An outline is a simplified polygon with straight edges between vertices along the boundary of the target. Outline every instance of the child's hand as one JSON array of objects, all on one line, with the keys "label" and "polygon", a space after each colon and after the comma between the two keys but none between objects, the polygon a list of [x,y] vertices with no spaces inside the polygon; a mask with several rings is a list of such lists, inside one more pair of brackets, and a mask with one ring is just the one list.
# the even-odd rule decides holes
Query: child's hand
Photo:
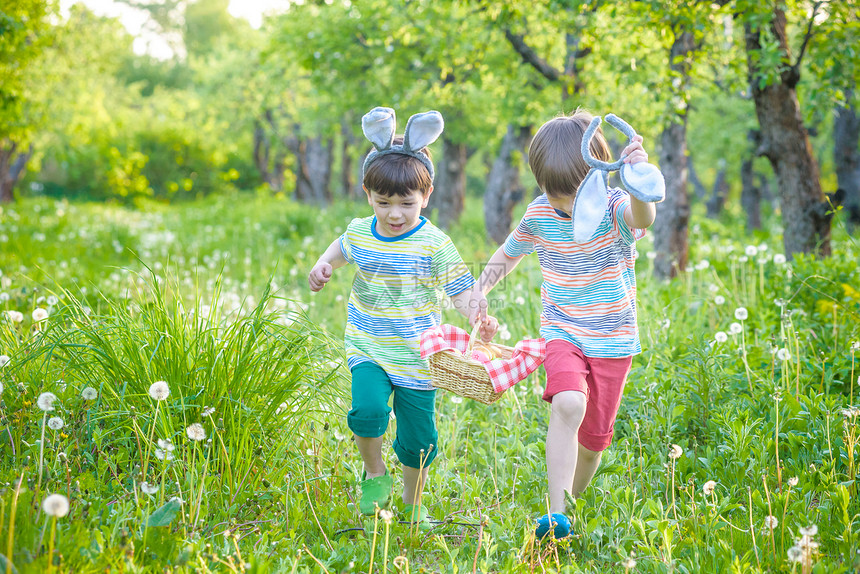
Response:
[{"label": "child's hand", "polygon": [[310,287],[313,292],[319,292],[331,278],[332,274],[332,266],[328,263],[317,263],[311,271],[308,278]]},{"label": "child's hand", "polygon": [[495,317],[487,315],[486,320],[482,321],[479,331],[481,339],[484,343],[490,343],[498,331],[499,329],[499,322]]},{"label": "child's hand", "polygon": [[470,326],[474,326],[476,322],[480,321],[485,322],[488,317],[487,313],[488,303],[486,298],[480,289],[477,288],[472,291],[468,305],[468,319]]},{"label": "child's hand", "polygon": [[643,162],[647,162],[648,156],[642,145],[643,137],[637,133],[634,137],[632,142],[626,146],[622,152],[623,161],[626,163],[633,164]]}]

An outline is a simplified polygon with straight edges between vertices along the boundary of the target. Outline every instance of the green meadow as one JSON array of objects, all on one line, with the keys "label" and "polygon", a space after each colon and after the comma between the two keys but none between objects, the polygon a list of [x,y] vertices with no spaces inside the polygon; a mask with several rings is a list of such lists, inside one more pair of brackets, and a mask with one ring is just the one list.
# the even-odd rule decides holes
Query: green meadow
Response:
[{"label": "green meadow", "polygon": [[[860,351],[860,248],[835,218],[832,258],[784,257],[776,220],[755,235],[745,235],[734,213],[713,221],[694,208],[690,239],[692,265],[669,283],[653,280],[651,239],[640,240],[637,264],[639,321],[644,352],[635,358],[610,448],[589,490],[573,503],[574,535],[558,542],[535,542],[532,520],[546,509],[543,443],[550,410],[540,397],[544,374],[540,369],[489,407],[442,391],[437,398],[440,455],[432,467],[425,500],[435,525],[428,533],[414,531],[397,516],[361,518],[353,508],[362,466],[346,424],[350,385],[341,342],[352,271],[340,268],[323,292],[311,294],[305,277],[318,256],[354,217],[369,215],[368,204],[342,201],[321,210],[266,194],[236,193],[170,206],[152,203],[146,209],[35,198],[2,207],[0,235],[0,572],[828,572],[856,572],[860,566],[860,504],[857,496]],[[536,258],[527,258],[492,295],[491,304],[503,327],[496,340],[507,344],[538,335],[540,274]],[[463,218],[449,233],[476,274],[496,246],[486,239],[477,199],[470,198]],[[446,310],[444,321],[464,327],[461,316]],[[399,466],[387,442],[386,461],[393,471]]]}]

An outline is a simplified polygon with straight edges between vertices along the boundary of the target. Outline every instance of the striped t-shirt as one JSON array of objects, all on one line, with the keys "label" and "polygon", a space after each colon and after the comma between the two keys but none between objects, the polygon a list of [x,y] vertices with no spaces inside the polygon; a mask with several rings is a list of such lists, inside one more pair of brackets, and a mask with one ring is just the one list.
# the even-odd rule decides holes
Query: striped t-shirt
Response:
[{"label": "striped t-shirt", "polygon": [[441,324],[441,292],[451,297],[473,287],[474,279],[449,237],[422,216],[416,228],[396,237],[381,236],[376,229],[376,220],[374,216],[352,220],[340,241],[342,253],[348,262],[356,264],[357,269],[348,303],[348,315],[345,333],[345,345],[349,369],[363,362],[374,362],[384,369],[394,385],[416,389],[432,389],[428,362],[420,357],[419,343],[422,332]]},{"label": "striped t-shirt", "polygon": [[546,196],[542,195],[530,203],[522,220],[504,243],[504,252],[508,257],[518,257],[537,251],[543,279],[541,290],[542,307],[541,322],[541,336],[548,340],[563,339],[579,347],[586,356],[606,358],[627,357],[641,352],[636,315],[636,285],[634,267],[636,255],[635,240],[644,236],[644,230],[632,230],[622,217],[630,202],[629,195],[621,189],[609,189],[608,194],[609,207],[593,238],[585,243],[574,243],[571,217],[551,207]]}]

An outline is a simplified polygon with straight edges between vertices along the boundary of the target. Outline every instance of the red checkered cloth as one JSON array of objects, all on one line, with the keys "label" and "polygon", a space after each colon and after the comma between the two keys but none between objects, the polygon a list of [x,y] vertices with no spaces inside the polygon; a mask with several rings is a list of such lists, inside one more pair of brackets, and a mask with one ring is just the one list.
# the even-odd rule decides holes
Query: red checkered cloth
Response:
[{"label": "red checkered cloth", "polygon": [[[484,362],[495,392],[502,392],[513,386],[524,379],[541,365],[545,358],[546,352],[546,344],[543,338],[537,339],[525,339],[516,344],[511,359],[496,359]],[[469,343],[470,335],[467,331],[451,325],[444,324],[437,327],[429,329],[422,334],[420,342],[421,357],[425,359],[436,353],[447,350],[453,350],[465,354]]]}]

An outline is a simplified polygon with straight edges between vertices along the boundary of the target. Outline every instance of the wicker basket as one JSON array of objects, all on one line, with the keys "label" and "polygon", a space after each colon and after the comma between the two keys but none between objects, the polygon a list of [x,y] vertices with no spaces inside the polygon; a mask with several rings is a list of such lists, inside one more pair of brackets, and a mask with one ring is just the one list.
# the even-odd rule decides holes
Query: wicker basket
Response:
[{"label": "wicker basket", "polygon": [[[447,350],[435,353],[429,357],[429,362],[432,385],[470,399],[489,405],[497,401],[504,393],[495,391],[485,366],[479,361],[469,358],[475,344],[480,323],[476,323],[471,335],[466,353],[462,355],[459,351]],[[511,359],[514,349],[506,346],[479,342],[478,345],[492,350],[498,359]]]}]

